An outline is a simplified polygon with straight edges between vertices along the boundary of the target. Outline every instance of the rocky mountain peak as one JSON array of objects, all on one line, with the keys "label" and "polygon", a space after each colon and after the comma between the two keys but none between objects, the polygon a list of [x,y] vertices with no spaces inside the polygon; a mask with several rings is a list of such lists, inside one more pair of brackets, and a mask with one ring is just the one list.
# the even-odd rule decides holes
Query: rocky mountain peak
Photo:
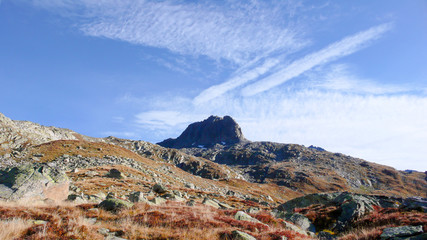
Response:
[{"label": "rocky mountain peak", "polygon": [[200,122],[196,122],[189,125],[185,130],[178,138],[174,139],[170,138],[163,141],[158,144],[164,147],[175,148],[204,147],[210,147],[216,144],[220,144],[225,145],[233,144],[247,140],[244,137],[240,127],[236,121],[229,116],[220,117],[216,116],[210,116],[210,117]]}]

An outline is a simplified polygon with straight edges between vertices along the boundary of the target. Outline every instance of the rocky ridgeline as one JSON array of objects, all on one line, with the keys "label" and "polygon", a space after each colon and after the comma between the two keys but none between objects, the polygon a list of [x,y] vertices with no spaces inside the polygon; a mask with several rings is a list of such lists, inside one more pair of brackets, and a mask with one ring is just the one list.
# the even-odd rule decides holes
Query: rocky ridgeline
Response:
[{"label": "rocky ridgeline", "polygon": [[20,155],[28,147],[32,145],[36,145],[56,140],[74,140],[83,139],[87,141],[99,141],[98,139],[84,136],[77,133],[71,130],[62,128],[43,126],[32,122],[12,120],[0,113],[0,155],[4,155],[8,156],[13,155]]}]

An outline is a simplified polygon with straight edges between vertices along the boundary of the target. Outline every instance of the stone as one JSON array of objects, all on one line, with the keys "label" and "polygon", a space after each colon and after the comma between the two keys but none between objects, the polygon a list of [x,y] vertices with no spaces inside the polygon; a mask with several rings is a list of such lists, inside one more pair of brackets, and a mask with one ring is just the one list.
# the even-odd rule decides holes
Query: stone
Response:
[{"label": "stone", "polygon": [[186,183],[185,186],[186,188],[195,189],[195,185],[192,183]]},{"label": "stone", "polygon": [[233,239],[236,240],[256,240],[256,238],[248,234],[241,231],[235,230],[232,233]]},{"label": "stone", "polygon": [[299,227],[291,223],[285,221],[284,223],[283,221],[284,228],[288,229],[303,235],[307,235],[307,232],[303,230]]},{"label": "stone", "polygon": [[125,208],[130,208],[134,205],[132,203],[119,199],[111,198],[103,201],[97,206],[107,211],[117,212],[118,211]]},{"label": "stone", "polygon": [[195,201],[194,200],[190,200],[186,202],[186,205],[189,206],[194,206],[195,205]]},{"label": "stone", "polygon": [[122,174],[122,172],[117,169],[113,168],[114,169],[110,169],[108,173],[107,172],[106,177],[118,179],[122,179],[126,177]]},{"label": "stone", "polygon": [[249,207],[247,210],[246,208],[246,212],[250,214],[255,214],[259,212],[261,210],[257,207]]},{"label": "stone", "polygon": [[160,205],[166,202],[167,200],[163,198],[159,197],[156,197],[151,200],[149,201],[151,202],[155,205]]},{"label": "stone", "polygon": [[238,211],[235,215],[234,217],[236,220],[247,221],[253,222],[256,223],[263,223],[258,220],[252,217],[246,213],[242,211]]},{"label": "stone", "polygon": [[99,175],[99,173],[95,171],[88,171],[84,174],[89,177],[94,177]]},{"label": "stone", "polygon": [[110,230],[106,228],[99,228],[98,230],[98,234],[99,232],[100,234],[105,236],[109,234],[110,232]]},{"label": "stone", "polygon": [[88,202],[83,198],[84,197],[78,194],[70,194],[69,196],[68,194],[67,201],[68,201],[78,204],[82,204]]},{"label": "stone", "polygon": [[221,209],[233,209],[233,207],[227,204],[222,202],[218,202],[218,206],[219,205]]},{"label": "stone", "polygon": [[50,167],[45,164],[27,164],[19,166],[10,169],[0,170],[0,200],[9,201],[36,199],[44,199],[48,198],[57,201],[61,201],[67,199],[69,191],[69,178],[62,172]]},{"label": "stone", "polygon": [[156,183],[157,184],[153,185],[152,189],[154,192],[160,194],[165,193],[169,190],[166,187],[160,184]]},{"label": "stone", "polygon": [[220,207],[218,203],[208,198],[204,198],[203,202],[202,203],[202,204],[206,204],[205,205],[213,207],[219,209]]},{"label": "stone", "polygon": [[107,199],[112,199],[116,198],[116,193],[112,192],[108,192],[106,198]]},{"label": "stone", "polygon": [[423,226],[421,225],[417,225],[419,226],[403,226],[387,228],[384,229],[383,232],[380,237],[382,238],[380,239],[392,239],[398,237],[409,237],[417,235],[423,233]]},{"label": "stone", "polygon": [[416,197],[411,197],[409,198],[408,198],[403,201],[402,208],[406,210],[417,210],[422,212],[427,213],[427,200],[426,198]]},{"label": "stone", "polygon": [[145,199],[143,193],[139,191],[135,191],[137,192],[132,192],[129,196],[129,201],[134,202],[134,203],[137,202],[143,202]]},{"label": "stone", "polygon": [[316,232],[315,227],[307,217],[301,214],[296,213],[290,214],[284,214],[283,219],[289,221],[293,223],[297,226],[301,228],[302,230],[307,231]]}]

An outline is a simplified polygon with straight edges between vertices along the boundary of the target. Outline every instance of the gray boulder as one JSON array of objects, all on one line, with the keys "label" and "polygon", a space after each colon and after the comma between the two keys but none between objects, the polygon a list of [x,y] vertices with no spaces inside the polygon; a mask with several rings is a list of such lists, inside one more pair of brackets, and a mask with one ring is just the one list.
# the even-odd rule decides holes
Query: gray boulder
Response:
[{"label": "gray boulder", "polygon": [[256,240],[256,238],[246,233],[236,230],[235,229],[232,233],[233,239],[238,240]]},{"label": "gray boulder", "polygon": [[312,223],[307,217],[301,214],[295,213],[292,214],[290,213],[286,214],[284,214],[279,218],[289,221],[293,223],[300,228],[305,231],[316,232],[315,226]]},{"label": "gray boulder", "polygon": [[288,212],[292,212],[296,208],[302,208],[307,207],[314,204],[319,204],[324,205],[330,203],[337,197],[341,194],[339,193],[315,193],[317,194],[312,194],[306,195],[302,197],[296,198],[286,202],[278,207],[278,210]]},{"label": "gray boulder", "polygon": [[402,208],[406,210],[417,210],[427,213],[427,200],[426,198],[416,197],[410,197],[412,198],[408,198],[403,201]]},{"label": "gray boulder", "polygon": [[246,213],[242,211],[238,211],[235,215],[234,217],[236,220],[247,221],[253,222],[256,223],[263,223],[258,220],[252,217]]},{"label": "gray boulder", "polygon": [[65,173],[59,171],[44,164],[27,164],[8,169],[0,170],[0,200],[9,201],[13,201],[27,199],[44,199],[48,198],[57,201],[59,201],[67,199],[69,191],[69,180]]},{"label": "gray boulder", "polygon": [[386,228],[382,231],[384,232],[380,235],[381,239],[393,239],[399,237],[411,237],[423,233],[423,226],[421,225],[417,225],[419,226],[402,226],[398,227]]},{"label": "gray boulder", "polygon": [[201,203],[218,209],[220,208],[220,206],[217,202],[212,200],[208,198],[204,198],[203,202]]},{"label": "gray boulder", "polygon": [[143,193],[139,191],[135,191],[137,192],[132,192],[129,196],[129,201],[134,202],[134,203],[137,202],[143,202],[145,199]]}]

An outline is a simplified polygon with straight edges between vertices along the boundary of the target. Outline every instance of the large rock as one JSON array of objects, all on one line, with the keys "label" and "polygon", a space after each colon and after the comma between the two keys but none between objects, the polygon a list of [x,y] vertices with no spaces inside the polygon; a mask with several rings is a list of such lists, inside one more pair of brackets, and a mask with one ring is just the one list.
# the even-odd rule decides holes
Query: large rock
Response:
[{"label": "large rock", "polygon": [[316,232],[315,226],[312,223],[307,217],[301,214],[295,213],[293,214],[285,214],[282,216],[280,217],[282,218],[293,223],[300,228],[305,231]]},{"label": "large rock", "polygon": [[393,202],[402,201],[400,199],[382,196],[365,195],[346,192],[340,193],[326,193],[312,194],[293,199],[279,206],[278,209],[285,212],[292,213],[295,208],[304,208],[313,205],[338,206],[340,210],[340,214],[337,218],[333,228],[338,231],[342,231],[346,229],[352,221],[361,217],[367,214],[373,210],[375,206],[390,207],[390,202],[395,201]]},{"label": "large rock", "polygon": [[235,215],[234,217],[236,220],[247,221],[253,222],[256,223],[263,223],[258,220],[252,217],[246,213],[242,211],[238,211]]},{"label": "large rock", "polygon": [[43,199],[47,198],[58,201],[67,199],[69,191],[69,180],[65,174],[65,173],[59,171],[44,164],[26,164],[9,169],[0,170],[0,200],[13,201],[20,200]]},{"label": "large rock", "polygon": [[234,230],[232,233],[233,239],[238,240],[256,240],[256,238],[244,232],[238,231],[239,230]]},{"label": "large rock", "polygon": [[164,147],[174,148],[197,147],[210,147],[216,144],[220,144],[224,145],[229,144],[233,144],[247,140],[244,137],[240,127],[235,121],[235,120],[228,116],[222,117],[214,116],[210,116],[209,118],[201,122],[196,122],[189,125],[185,130],[178,138],[174,139],[168,139],[163,141],[158,144]]},{"label": "large rock", "polygon": [[120,179],[126,178],[125,177],[122,173],[122,172],[117,169],[113,168],[114,169],[110,169],[108,173],[107,172],[106,177]]},{"label": "large rock", "polygon": [[118,211],[125,208],[130,208],[134,205],[133,204],[124,200],[114,198],[110,198],[101,202],[98,206],[98,207],[103,209],[107,211],[117,212]]},{"label": "large rock", "polygon": [[409,237],[417,235],[423,233],[423,229],[422,225],[418,225],[420,226],[402,226],[398,227],[386,228],[382,231],[384,232],[380,235],[381,239],[393,239],[399,237]]}]

